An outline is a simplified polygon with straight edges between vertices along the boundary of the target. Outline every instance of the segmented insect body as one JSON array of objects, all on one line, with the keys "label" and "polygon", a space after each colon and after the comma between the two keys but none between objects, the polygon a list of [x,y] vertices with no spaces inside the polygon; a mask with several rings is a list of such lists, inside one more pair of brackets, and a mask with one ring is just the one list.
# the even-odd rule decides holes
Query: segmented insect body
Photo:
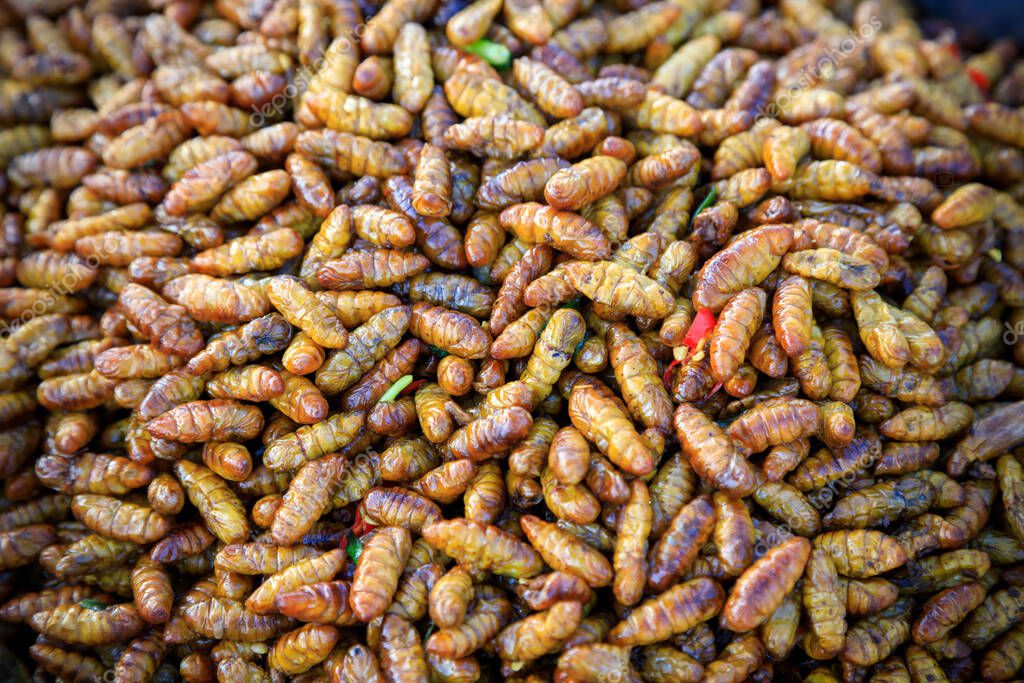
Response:
[{"label": "segmented insect body", "polygon": [[730,298],[738,292],[761,282],[778,264],[793,243],[793,231],[788,225],[769,225],[757,228],[741,236],[712,257],[700,270],[693,296],[694,305],[698,308],[708,308],[714,311],[720,310]]},{"label": "segmented insect body", "polygon": [[462,9],[449,18],[445,25],[445,33],[452,45],[459,48],[464,48],[479,39],[484,37],[491,23],[501,9],[501,5],[493,0],[479,0]]},{"label": "segmented insect body", "polygon": [[304,245],[302,237],[295,230],[288,228],[280,228],[266,233],[249,235],[236,238],[222,245],[201,252],[193,258],[193,269],[204,274],[221,277],[261,270],[272,270],[281,266],[290,259],[300,254]]},{"label": "segmented insect body", "polygon": [[239,543],[247,538],[249,529],[244,510],[238,498],[212,471],[188,461],[179,461],[176,465],[175,474],[182,483],[192,502],[199,510],[210,529],[224,543]]},{"label": "segmented insect body", "polygon": [[695,472],[702,478],[716,487],[739,496],[748,494],[754,488],[754,476],[751,467],[738,451],[730,438],[698,409],[691,405],[685,403],[677,407],[673,419],[673,423],[681,445],[688,456]]},{"label": "segmented insect body", "polygon": [[650,557],[650,568],[647,585],[650,590],[662,591],[677,580],[696,558],[701,546],[709,539],[714,525],[715,515],[710,499],[706,496],[700,496],[682,507],[669,523],[668,527],[651,550]]},{"label": "segmented insect body", "polygon": [[354,574],[350,594],[350,603],[356,616],[362,621],[368,621],[382,614],[390,603],[397,585],[399,576],[407,558],[411,543],[408,531],[399,527],[382,527],[364,547]]},{"label": "segmented insect body", "polygon": [[471,316],[442,307],[420,302],[412,306],[409,327],[411,333],[426,343],[458,356],[471,359],[477,359],[486,356],[492,341],[490,334],[479,325]]},{"label": "segmented insect body", "polygon": [[184,307],[190,316],[198,321],[232,324],[248,322],[269,312],[269,301],[262,291],[231,280],[216,278],[196,273],[190,273],[176,277],[167,283],[162,290],[163,296]]},{"label": "segmented insect body", "polygon": [[423,536],[430,545],[453,557],[458,557],[475,567],[518,578],[529,578],[541,572],[543,564],[535,549],[496,527],[465,519],[453,519],[434,522],[423,529]]},{"label": "segmented insect body", "polygon": [[625,400],[632,415],[643,422],[647,427],[659,429],[664,433],[669,433],[672,416],[671,402],[663,384],[657,376],[657,365],[640,340],[625,325],[615,324],[608,329],[606,335],[609,357]]},{"label": "segmented insect body", "polygon": [[376,103],[364,97],[332,91],[323,90],[315,92],[307,92],[303,99],[303,104],[330,129],[341,133],[368,138],[375,140],[400,137],[410,130],[412,123],[412,116],[404,109],[396,105]]},{"label": "segmented insect body", "polygon": [[170,523],[167,518],[145,507],[121,501],[109,496],[93,494],[77,494],[72,501],[72,512],[84,525],[96,532],[118,540],[132,541],[138,543],[152,542],[161,539],[170,529]]},{"label": "segmented insect body", "polygon": [[427,33],[419,24],[409,23],[402,26],[395,41],[394,49],[396,77],[394,87],[395,101],[409,112],[417,113],[422,110],[433,88],[434,77],[429,58],[429,43]]},{"label": "segmented insect body", "polygon": [[532,516],[527,515],[520,518],[520,525],[532,545],[536,548],[545,562],[557,570],[576,575],[592,587],[600,587],[611,583],[612,573],[611,565],[604,556],[573,535],[554,524],[549,523]]},{"label": "segmented insect body", "polygon": [[582,96],[557,73],[549,68],[544,63],[525,57],[520,57],[513,62],[513,74],[516,82],[530,94],[544,112],[555,118],[562,119],[573,117],[581,112],[584,106]]},{"label": "segmented insect body", "polygon": [[497,80],[479,75],[461,65],[452,76],[444,82],[444,91],[453,109],[463,117],[504,116],[541,126],[544,122],[543,117],[530,103],[526,101],[513,89]]},{"label": "segmented insect body", "polygon": [[296,150],[329,168],[360,175],[387,177],[408,172],[409,163],[405,156],[394,146],[365,137],[331,129],[302,131],[298,136],[295,145]]},{"label": "segmented insect body", "polygon": [[618,118],[598,107],[587,107],[575,117],[561,121],[547,129],[544,134],[544,140],[534,153],[536,157],[554,155],[567,159],[574,159],[590,149],[606,136],[617,129],[619,124]]},{"label": "segmented insect body", "polygon": [[648,474],[653,468],[653,454],[650,447],[635,430],[626,415],[624,407],[620,407],[607,388],[602,385],[580,383],[572,388],[569,403],[570,416],[577,429],[598,446],[599,450],[620,468],[638,475]]},{"label": "segmented insect body", "polygon": [[202,345],[202,336],[191,319],[181,307],[167,304],[163,299],[146,288],[133,283],[128,285],[121,291],[118,301],[128,317],[143,334],[147,335],[158,348],[177,355],[188,357],[198,352]]},{"label": "segmented insect body", "polygon": [[815,538],[814,545],[828,553],[840,574],[854,578],[867,578],[903,565],[907,560],[907,554],[895,539],[879,531],[867,530],[828,531]]},{"label": "segmented insect body", "polygon": [[579,215],[554,209],[534,202],[530,202],[509,207],[500,213],[501,226],[512,231],[521,239],[528,242],[547,244],[581,259],[596,259],[605,258],[610,255],[610,245],[608,239],[600,229]]},{"label": "segmented insect body", "polygon": [[325,363],[316,373],[316,385],[326,393],[331,394],[340,392],[353,384],[397,343],[408,327],[412,314],[408,307],[396,307],[379,312],[350,334],[345,348],[332,352]]},{"label": "segmented insect body", "polygon": [[588,204],[592,203],[616,189],[626,175],[626,164],[619,160],[608,156],[596,156],[584,160],[568,168],[559,170],[546,182],[544,196],[550,206],[560,209],[577,210]]},{"label": "segmented insect body", "polygon": [[343,348],[348,343],[348,335],[342,323],[331,310],[297,279],[285,277],[274,277],[263,287],[271,304],[281,312],[287,320],[307,333],[314,342],[325,348]]},{"label": "segmented insect body", "polygon": [[767,297],[763,290],[754,288],[739,293],[726,304],[719,316],[718,322],[710,340],[709,348],[711,372],[717,381],[724,382],[736,373],[746,355],[749,343],[761,322]]},{"label": "segmented insect body", "polygon": [[134,606],[130,604],[118,604],[99,610],[84,607],[79,604],[65,604],[34,614],[29,621],[32,627],[42,634],[59,639],[68,643],[88,646],[107,645],[127,640],[141,633],[145,626]]},{"label": "segmented insect body", "polygon": [[575,289],[595,302],[631,315],[657,319],[666,317],[672,310],[674,302],[671,292],[657,282],[634,270],[612,261],[602,261],[590,262],[581,261],[568,263],[564,266],[566,277]]},{"label": "segmented insect body", "polygon": [[678,584],[640,604],[626,619],[614,626],[608,635],[608,640],[617,645],[640,645],[657,642],[675,634],[683,633],[709,619],[720,610],[725,598],[723,589],[711,579],[700,578]]},{"label": "segmented insect body", "polygon": [[739,577],[725,604],[723,615],[723,623],[732,630],[739,632],[748,631],[763,623],[782,602],[798,581],[808,560],[812,547],[805,538],[794,537],[772,548]]}]

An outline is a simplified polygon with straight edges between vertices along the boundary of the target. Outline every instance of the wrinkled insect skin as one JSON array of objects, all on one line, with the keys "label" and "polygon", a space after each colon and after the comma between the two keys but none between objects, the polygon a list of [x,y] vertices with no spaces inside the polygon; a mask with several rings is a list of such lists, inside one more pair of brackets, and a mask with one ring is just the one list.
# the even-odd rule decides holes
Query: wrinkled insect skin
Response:
[{"label": "wrinkled insect skin", "polygon": [[642,603],[623,621],[614,626],[608,636],[608,640],[617,645],[639,645],[657,642],[672,634],[680,634],[712,617],[720,608],[724,600],[724,592],[718,584],[706,578],[700,578],[674,586],[661,594]]},{"label": "wrinkled insect skin", "polygon": [[816,432],[821,424],[821,409],[807,400],[781,397],[771,399],[759,404],[742,414],[739,418],[729,425],[728,434],[744,452],[753,453],[759,452],[770,446],[790,442]]},{"label": "wrinkled insect skin", "polygon": [[520,524],[527,538],[540,553],[546,563],[558,570],[577,575],[593,587],[600,587],[611,583],[612,567],[605,557],[568,532],[555,525],[528,515],[520,518]]},{"label": "wrinkled insect skin", "polygon": [[709,308],[715,311],[720,310],[732,295],[750,286],[757,284],[773,270],[792,244],[793,232],[789,225],[762,226],[742,236],[710,259],[701,269],[693,296],[694,305],[699,308]]},{"label": "wrinkled insect skin", "polygon": [[697,409],[690,404],[682,404],[676,410],[673,421],[676,432],[684,451],[690,458],[694,469],[701,478],[726,491],[741,496],[753,490],[754,484],[754,475],[750,467],[724,432]]},{"label": "wrinkled insect skin", "polygon": [[624,410],[606,393],[608,389],[598,386],[578,386],[572,388],[569,408],[573,423],[587,438],[597,443],[598,447],[613,463],[627,471],[640,476],[650,473],[653,468],[653,454],[650,448],[630,424]]},{"label": "wrinkled insect skin", "polygon": [[500,213],[501,225],[522,239],[531,242],[549,244],[582,259],[601,259],[610,256],[610,246],[607,237],[594,225],[580,216],[532,202],[511,206]]},{"label": "wrinkled insect skin", "polygon": [[715,513],[710,500],[705,496],[700,496],[684,506],[672,519],[665,531],[651,550],[649,564],[648,588],[653,591],[663,590],[673,583],[689,566],[696,558],[700,548],[710,538],[715,519]]},{"label": "wrinkled insect skin", "polygon": [[374,315],[349,335],[347,345],[342,349],[332,352],[325,363],[316,373],[316,384],[324,393],[333,394],[342,391],[356,382],[362,374],[387,353],[390,347],[397,345],[398,340],[408,327],[412,311],[407,307],[398,307],[384,310]]},{"label": "wrinkled insect skin", "polygon": [[729,596],[724,608],[722,622],[727,628],[739,632],[751,630],[762,623],[782,602],[786,595],[792,590],[803,571],[811,550],[810,544],[806,539],[794,537],[773,548],[741,575]]},{"label": "wrinkled insect skin", "polygon": [[746,354],[749,343],[761,322],[767,297],[763,290],[755,288],[739,293],[728,302],[721,312],[715,331],[712,335],[709,347],[711,372],[717,381],[723,382],[734,376]]},{"label": "wrinkled insect skin", "polygon": [[433,546],[452,556],[459,556],[476,567],[515,577],[528,578],[541,572],[542,564],[540,557],[533,548],[495,527],[464,519],[435,522],[423,529],[424,538]]},{"label": "wrinkled insect skin", "polygon": [[398,527],[385,527],[374,535],[364,548],[354,574],[350,594],[350,603],[357,618],[365,622],[383,614],[397,587],[398,578],[407,558],[411,543],[408,531]]}]

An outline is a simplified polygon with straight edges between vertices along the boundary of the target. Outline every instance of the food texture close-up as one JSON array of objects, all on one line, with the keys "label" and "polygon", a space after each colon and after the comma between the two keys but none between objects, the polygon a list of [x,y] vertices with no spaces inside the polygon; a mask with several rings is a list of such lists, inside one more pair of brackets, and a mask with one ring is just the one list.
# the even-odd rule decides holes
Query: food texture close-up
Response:
[{"label": "food texture close-up", "polygon": [[993,683],[1024,681],[1024,56],[1011,34],[983,35],[904,0],[0,0],[0,681],[18,683],[474,683]]}]

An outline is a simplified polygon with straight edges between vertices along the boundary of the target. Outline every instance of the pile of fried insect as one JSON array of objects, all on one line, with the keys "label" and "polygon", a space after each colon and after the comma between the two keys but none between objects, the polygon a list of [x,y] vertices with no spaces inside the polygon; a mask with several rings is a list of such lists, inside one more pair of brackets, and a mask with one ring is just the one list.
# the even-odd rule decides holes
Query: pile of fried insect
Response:
[{"label": "pile of fried insect", "polygon": [[0,19],[0,636],[23,647],[9,675],[26,681],[676,683],[698,682],[990,683],[1024,677],[1024,64],[1011,40],[972,45],[903,2],[884,0],[474,0],[4,0]]}]

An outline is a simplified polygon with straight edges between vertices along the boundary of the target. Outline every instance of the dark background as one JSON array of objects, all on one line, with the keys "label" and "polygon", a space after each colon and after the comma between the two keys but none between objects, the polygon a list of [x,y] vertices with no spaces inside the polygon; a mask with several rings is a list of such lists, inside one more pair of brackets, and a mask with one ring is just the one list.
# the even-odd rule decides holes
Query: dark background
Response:
[{"label": "dark background", "polygon": [[961,34],[965,42],[986,42],[997,38],[1008,37],[1014,38],[1020,43],[1024,43],[1024,0],[918,0],[919,18],[942,19]]}]

